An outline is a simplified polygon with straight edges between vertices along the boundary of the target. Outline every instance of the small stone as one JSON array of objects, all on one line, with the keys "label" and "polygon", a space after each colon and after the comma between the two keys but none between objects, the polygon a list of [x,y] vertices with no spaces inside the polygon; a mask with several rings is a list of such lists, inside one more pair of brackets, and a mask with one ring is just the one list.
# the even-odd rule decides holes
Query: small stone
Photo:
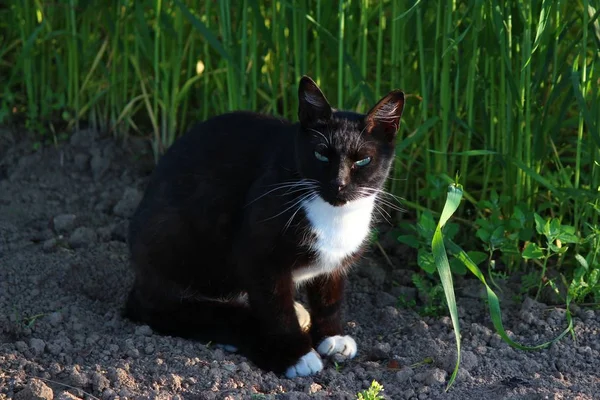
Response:
[{"label": "small stone", "polygon": [[529,297],[526,297],[523,301],[521,305],[521,311],[529,311],[533,312],[538,311],[544,308],[545,306],[544,304],[536,301]]},{"label": "small stone", "polygon": [[96,372],[92,374],[92,385],[94,389],[95,392],[102,392],[102,391],[110,386],[110,382],[106,377],[101,374],[97,372]]},{"label": "small stone", "polygon": [[149,345],[145,346],[144,351],[147,355],[153,354],[155,349],[153,345],[151,344],[147,344]]},{"label": "small stone", "polygon": [[83,388],[87,385],[88,381],[88,380],[87,376],[74,367],[71,370],[71,371],[69,376],[71,384],[77,388]]},{"label": "small stone", "polygon": [[147,325],[140,325],[135,328],[135,334],[141,336],[151,336],[153,332],[151,328]]},{"label": "small stone", "polygon": [[42,381],[34,378],[26,385],[24,389],[19,392],[14,396],[15,400],[52,400],[54,397],[53,390],[49,387]]},{"label": "small stone", "polygon": [[376,295],[375,299],[375,303],[377,307],[383,307],[394,306],[396,305],[398,301],[396,297],[395,297],[389,293],[385,292],[378,292]]},{"label": "small stone", "polygon": [[91,129],[83,129],[75,132],[71,135],[70,140],[70,145],[77,147],[89,148],[93,144],[97,137],[98,133]]},{"label": "small stone", "polygon": [[57,233],[61,234],[65,234],[71,232],[75,226],[77,218],[75,214],[61,214],[53,218],[52,223],[53,230]]},{"label": "small stone", "polygon": [[121,217],[128,218],[132,216],[137,206],[142,199],[143,193],[135,188],[127,188],[124,193],[120,201],[114,206],[113,211],[114,214]]},{"label": "small stone", "polygon": [[46,346],[45,342],[43,340],[36,338],[31,338],[29,341],[29,347],[35,355],[38,355],[43,354],[44,351]]},{"label": "small stone", "polygon": [[69,239],[69,245],[73,248],[82,248],[87,247],[96,242],[97,238],[96,232],[92,229],[87,227],[78,227],[73,233]]},{"label": "small stone", "polygon": [[476,368],[478,365],[479,360],[477,356],[474,352],[467,350],[466,350],[461,353],[461,367],[465,369],[466,371],[470,371]]},{"label": "small stone", "polygon": [[391,347],[389,343],[376,343],[370,350],[368,354],[368,359],[373,361],[386,359],[391,351]]},{"label": "small stone", "polygon": [[398,310],[394,307],[388,306],[379,311],[377,320],[379,324],[381,324],[381,328],[387,328],[398,327],[400,318]]},{"label": "small stone", "polygon": [[132,358],[138,358],[140,355],[139,350],[135,348],[131,348],[126,351],[127,356],[131,357]]},{"label": "small stone", "polygon": [[409,367],[405,367],[396,373],[396,380],[400,383],[402,383],[407,382],[410,378],[414,376],[414,370]]},{"label": "small stone", "polygon": [[111,228],[109,227],[101,227],[96,229],[97,236],[99,241],[104,242],[108,242],[111,238],[111,233],[112,235]]},{"label": "small stone", "polygon": [[224,369],[230,372],[235,373],[237,370],[237,366],[235,364],[231,364],[228,363],[224,364],[223,365],[223,369]]},{"label": "small stone", "polygon": [[110,160],[106,158],[99,154],[95,154],[92,158],[90,164],[91,169],[94,180],[100,180],[105,174],[108,170],[110,166]]},{"label": "small stone", "polygon": [[335,353],[329,358],[335,363],[344,363],[347,361],[348,357],[340,353]]},{"label": "small stone", "polygon": [[111,239],[117,241],[123,242],[127,242],[128,234],[128,230],[129,222],[127,221],[123,221],[123,222],[116,224],[112,227],[111,234]]},{"label": "small stone", "polygon": [[443,370],[438,368],[435,368],[427,372],[425,378],[423,382],[427,385],[429,386],[440,385],[444,383],[446,379],[447,375],[447,372]]},{"label": "small stone", "polygon": [[323,387],[319,384],[315,382],[313,382],[308,386],[307,391],[309,394],[313,394],[318,392],[318,391],[322,390]]},{"label": "small stone", "polygon": [[81,398],[76,396],[71,393],[67,391],[63,391],[57,396],[56,400],[80,400]]},{"label": "small stone", "polygon": [[78,171],[82,172],[88,169],[90,162],[89,164],[90,156],[87,154],[83,153],[79,153],[74,156],[74,160],[75,168]]},{"label": "small stone", "polygon": [[18,351],[22,353],[23,353],[29,349],[29,348],[25,342],[21,341],[18,341],[14,343],[17,350]]},{"label": "small stone", "polygon": [[58,312],[52,312],[52,313],[48,315],[48,322],[53,326],[58,326],[63,320],[63,315],[62,313],[57,311]]},{"label": "small stone", "polygon": [[359,270],[359,274],[364,277],[368,278],[371,282],[377,286],[381,286],[385,282],[386,278],[386,271],[374,261],[370,259],[367,259],[363,261]]},{"label": "small stone", "polygon": [[251,369],[250,365],[246,362],[241,362],[239,365],[239,369],[243,372],[247,372],[251,371]]},{"label": "small stone", "polygon": [[52,238],[45,240],[42,245],[42,250],[47,253],[53,252],[56,248],[58,244],[58,240],[55,238]]}]

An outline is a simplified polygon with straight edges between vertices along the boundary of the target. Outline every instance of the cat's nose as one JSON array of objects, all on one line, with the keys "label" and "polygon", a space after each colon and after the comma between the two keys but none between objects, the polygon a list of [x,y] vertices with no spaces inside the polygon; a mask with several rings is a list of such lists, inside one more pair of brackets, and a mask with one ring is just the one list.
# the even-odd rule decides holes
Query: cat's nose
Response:
[{"label": "cat's nose", "polygon": [[341,179],[337,178],[339,179],[335,179],[332,183],[333,188],[337,191],[335,192],[340,192],[345,188],[347,183],[345,180]]}]

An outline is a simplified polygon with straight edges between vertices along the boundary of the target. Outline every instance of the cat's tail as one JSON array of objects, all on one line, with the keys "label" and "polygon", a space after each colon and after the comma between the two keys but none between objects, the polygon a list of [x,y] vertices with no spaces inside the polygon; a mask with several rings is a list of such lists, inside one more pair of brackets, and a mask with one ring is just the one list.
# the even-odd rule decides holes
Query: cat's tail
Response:
[{"label": "cat's tail", "polygon": [[256,326],[249,308],[242,298],[223,300],[196,298],[174,298],[155,293],[151,293],[138,285],[134,285],[127,300],[124,311],[124,317],[136,322],[148,324],[156,333],[225,345],[230,349],[236,348],[247,349],[252,347],[253,337],[252,327]]}]

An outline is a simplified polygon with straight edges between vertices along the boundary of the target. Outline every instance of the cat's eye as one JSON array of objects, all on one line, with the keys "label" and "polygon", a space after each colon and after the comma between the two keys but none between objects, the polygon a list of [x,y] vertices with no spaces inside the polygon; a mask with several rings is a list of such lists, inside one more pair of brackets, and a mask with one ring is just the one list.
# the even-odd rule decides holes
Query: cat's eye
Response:
[{"label": "cat's eye", "polygon": [[371,161],[371,157],[366,157],[366,158],[356,161],[355,164],[356,166],[361,167],[368,165]]},{"label": "cat's eye", "polygon": [[325,162],[329,161],[328,157],[327,157],[318,151],[315,151],[314,154],[316,158],[320,161]]}]

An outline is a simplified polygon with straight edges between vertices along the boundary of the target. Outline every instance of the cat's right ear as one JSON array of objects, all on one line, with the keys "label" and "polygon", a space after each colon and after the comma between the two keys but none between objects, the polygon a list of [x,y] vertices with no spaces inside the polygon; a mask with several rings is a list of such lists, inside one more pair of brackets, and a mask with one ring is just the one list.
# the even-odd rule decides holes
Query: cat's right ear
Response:
[{"label": "cat's right ear", "polygon": [[309,76],[303,76],[300,81],[298,91],[299,105],[298,114],[299,120],[302,126],[307,127],[313,126],[320,122],[327,122],[331,117],[332,109],[326,98],[315,82]]}]

